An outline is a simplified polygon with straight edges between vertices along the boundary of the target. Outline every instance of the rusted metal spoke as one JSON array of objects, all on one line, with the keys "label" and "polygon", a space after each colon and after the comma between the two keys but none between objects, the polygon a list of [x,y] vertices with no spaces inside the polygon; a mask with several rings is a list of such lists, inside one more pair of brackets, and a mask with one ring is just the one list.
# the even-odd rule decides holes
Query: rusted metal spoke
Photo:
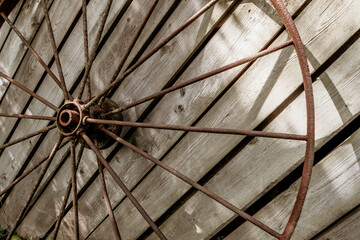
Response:
[{"label": "rusted metal spoke", "polygon": [[173,125],[161,124],[150,123],[134,122],[121,121],[113,120],[107,120],[88,118],[84,118],[84,121],[88,123],[100,124],[111,125],[117,125],[133,127],[148,128],[160,129],[169,130],[174,130],[192,132],[197,132],[206,133],[221,134],[242,135],[258,137],[275,138],[284,139],[299,140],[306,141],[307,137],[304,135],[291,134],[260,131],[244,130],[233,129],[221,128],[197,127],[191,126]]},{"label": "rusted metal spoke", "polygon": [[[87,17],[87,5],[86,0],[82,0],[82,7],[83,25],[83,31],[84,49],[85,65],[85,69],[89,68],[88,67],[89,61],[89,53],[88,36]],[[88,98],[89,100],[91,97],[91,91],[90,80],[89,76],[86,80],[86,82]]]},{"label": "rusted metal spoke", "polygon": [[203,14],[209,9],[216,4],[219,0],[212,0],[196,13],[180,26],[161,42],[156,46],[147,54],[141,58],[133,65],[126,71],[121,75],[112,83],[110,84],[99,94],[86,104],[85,103],[85,108],[87,108],[91,106],[96,104],[99,99],[121,83],[126,77],[134,71],[140,66],[148,59],[169,42],[199,17]]},{"label": "rusted metal spoke", "polygon": [[71,158],[72,179],[72,195],[73,199],[74,223],[74,239],[78,240],[79,238],[79,227],[78,208],[77,189],[76,169],[75,149],[75,143],[73,139],[71,142],[70,152]]},{"label": "rusted metal spoke", "polygon": [[[110,82],[111,83],[115,81],[121,70],[136,43],[145,26],[154,10],[159,1],[160,0],[154,0],[151,5],[143,21],[138,28],[136,33],[124,55],[120,62],[111,79]],[[106,97],[104,96],[103,96],[99,102],[98,104],[100,107]]]},{"label": "rusted metal spoke", "polygon": [[48,159],[42,169],[37,180],[36,180],[35,184],[28,197],[25,204],[17,218],[15,223],[11,230],[10,229],[9,234],[6,240],[10,240],[18,227],[19,227],[24,218],[24,216],[32,199],[36,192],[44,176],[54,157],[60,146],[63,139],[63,136],[60,135],[57,141],[57,142],[51,152]]},{"label": "rusted metal spoke", "polygon": [[17,114],[1,113],[0,112],[0,117],[17,118],[27,119],[42,120],[54,121],[57,119],[54,117],[43,116],[33,115]]},{"label": "rusted metal spoke", "polygon": [[[63,201],[61,207],[60,212],[58,216],[54,230],[51,237],[52,240],[56,240],[57,236],[61,223],[62,220],[64,216],[66,205],[68,201],[72,187],[72,182],[71,179],[68,183],[65,193]],[[77,170],[83,153],[85,145],[81,145],[80,149],[77,156],[76,163],[76,170]]]},{"label": "rusted metal spoke", "polygon": [[117,224],[112,208],[110,200],[108,194],[105,181],[102,163],[101,162],[99,159],[97,159],[99,174],[100,181],[101,183],[104,200],[113,228],[115,235],[117,240],[121,240],[121,238],[119,230]]},{"label": "rusted metal spoke", "polygon": [[7,17],[3,12],[0,12],[0,14],[4,19],[10,26],[13,30],[20,38],[30,51],[35,57],[38,61],[44,68],[46,72],[50,75],[57,85],[62,89],[61,83],[60,82],[53,72],[51,70],[45,63],[35,50],[32,48],[30,44],[25,38],[19,31],[15,26]]},{"label": "rusted metal spoke", "polygon": [[56,124],[54,124],[40,130],[29,134],[23,137],[19,138],[7,143],[0,146],[0,150],[21,142],[26,140],[37,135],[50,131],[52,129],[56,128]]},{"label": "rusted metal spoke", "polygon": [[[15,7],[19,1],[20,0],[14,0],[8,1],[2,0],[4,1],[0,1],[0,12],[4,12],[6,16],[7,15],[8,16]],[[4,20],[2,19],[0,19],[0,27],[1,29],[3,22],[4,24]]]},{"label": "rusted metal spoke", "polygon": [[57,48],[54,34],[49,15],[48,8],[47,9],[48,1],[46,0],[42,0],[41,3],[42,1],[43,10],[46,21],[49,34],[50,40],[53,50],[55,60],[58,71],[59,76],[61,83],[62,91],[63,89],[64,98],[68,100],[73,100],[72,96],[71,95],[68,91],[66,85],[62,68],[61,63],[58,52]]},{"label": "rusted metal spoke", "polygon": [[[85,85],[87,80],[89,76],[90,71],[95,58],[96,53],[105,25],[107,18],[109,14],[110,8],[113,0],[107,0],[107,3],[104,10],[102,14],[100,25],[100,26],[97,33],[96,38],[91,51],[89,61],[86,63],[85,68],[85,72],[80,86],[80,90],[78,98],[81,98],[84,91]],[[91,96],[89,96],[90,100]]]},{"label": "rusted metal spoke", "polygon": [[32,96],[40,101],[46,105],[54,110],[57,110],[57,107],[43,98],[26,87],[20,83],[11,78],[2,72],[0,72],[0,76],[2,77],[8,81],[21,89]]},{"label": "rusted metal spoke", "polygon": [[[4,194],[11,190],[17,184],[32,172],[45,162],[48,158],[48,156],[46,156],[46,157],[42,159],[36,163],[30,168],[24,172],[23,171],[22,175],[15,179],[10,185],[0,192],[0,197]],[[69,141],[70,140],[66,140],[60,145],[59,150],[66,145]]]},{"label": "rusted metal spoke", "polygon": [[193,84],[218,74],[236,67],[241,65],[255,60],[259,58],[279,50],[292,45],[292,40],[290,40],[275,46],[262,51],[252,56],[247,57],[209,72],[175,85],[153,94],[133,102],[129,104],[124,105],[104,115],[106,116],[114,114],[125,110],[143,103],[150,100],[163,96],[169,93],[182,88]]},{"label": "rusted metal spoke", "polygon": [[272,235],[276,237],[282,236],[277,232],[240,209],[222,198],[196,182],[174,169],[135,146],[121,138],[117,136],[103,127],[102,126],[102,131],[103,131],[115,140],[131,149],[145,158],[151,161],[155,164],[172,174],[190,185],[203,193],[224,206],[240,216],[241,217],[257,226]]},{"label": "rusted metal spoke", "polygon": [[91,140],[86,134],[85,132],[81,132],[80,134],[88,145],[90,147],[101,162],[108,171],[113,178],[124,192],[129,199],[141,214],[155,232],[159,237],[159,238],[163,240],[167,239],[147,213],[125,185],[110,165],[102,155],[99,150]]}]

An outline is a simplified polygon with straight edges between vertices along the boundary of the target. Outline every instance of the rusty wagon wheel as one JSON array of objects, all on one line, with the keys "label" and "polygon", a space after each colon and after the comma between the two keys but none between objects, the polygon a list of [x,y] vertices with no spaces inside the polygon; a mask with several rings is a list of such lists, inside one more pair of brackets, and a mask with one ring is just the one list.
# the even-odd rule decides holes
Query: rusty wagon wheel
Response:
[{"label": "rusty wagon wheel", "polygon": [[[87,26],[86,0],[82,0],[84,53],[86,61],[85,70],[80,85],[80,93],[74,97],[69,91],[66,85],[47,7],[47,0],[42,0],[44,14],[51,42],[59,78],[53,73],[14,24],[8,19],[8,15],[18,2],[13,0],[5,0],[0,2],[1,24],[5,21],[19,37],[63,92],[64,103],[60,106],[56,106],[4,73],[0,72],[1,77],[43,103],[57,112],[56,117],[30,115],[0,112],[1,117],[24,119],[33,119],[49,121],[49,126],[38,131],[2,145],[0,149],[4,149],[32,137],[53,130],[59,132],[59,138],[48,157],[40,161],[30,169],[25,171],[8,186],[0,191],[2,197],[36,168],[42,166],[41,172],[16,222],[9,232],[9,240],[26,216],[27,209],[42,181],[57,151],[64,146],[69,143],[71,156],[72,174],[62,206],[62,210],[59,215],[52,236],[56,238],[61,221],[64,216],[64,211],[69,195],[72,190],[75,239],[79,239],[79,228],[77,196],[77,181],[76,172],[84,147],[91,149],[98,158],[98,168],[103,194],[116,238],[120,240],[120,234],[108,196],[103,173],[105,168],[114,179],[161,240],[167,238],[136,199],[104,157],[99,150],[107,148],[117,142],[127,147],[190,185],[245,219],[278,239],[290,239],[299,219],[309,185],[314,155],[314,104],[311,78],[303,45],[295,25],[282,0],[271,0],[291,39],[273,47],[265,49],[252,56],[247,57],[180,83],[165,88],[160,91],[127,104],[119,105],[110,99],[111,92],[117,88],[123,80],[161,49],[199,17],[216,4],[220,0],[211,0],[191,17],[145,55],[138,60],[125,71],[119,74],[125,62],[159,1],[154,0],[130,45],[114,73],[109,85],[104,88],[98,95],[92,97],[90,89],[90,72],[112,2],[111,0],[107,1],[93,48],[89,53]],[[140,128],[149,128],[219,134],[229,134],[306,141],[306,147],[305,158],[301,182],[296,201],[289,219],[283,232],[279,233],[248,214],[216,194],[119,136],[124,126]],[[298,57],[305,91],[307,114],[307,133],[303,135],[246,130],[173,125],[153,123],[123,121],[121,112],[146,102],[183,88],[243,64],[252,62],[259,58],[289,46],[294,46]],[[79,153],[75,154],[75,146],[78,143],[82,144]],[[86,88],[88,99],[82,99]]]}]

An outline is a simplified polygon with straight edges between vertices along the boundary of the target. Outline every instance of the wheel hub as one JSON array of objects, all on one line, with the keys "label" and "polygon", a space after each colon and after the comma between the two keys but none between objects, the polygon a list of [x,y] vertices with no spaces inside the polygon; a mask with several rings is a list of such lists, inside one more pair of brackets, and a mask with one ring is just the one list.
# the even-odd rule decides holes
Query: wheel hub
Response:
[{"label": "wheel hub", "polygon": [[101,106],[93,106],[88,109],[89,110],[85,110],[83,103],[78,98],[73,101],[69,101],[62,106],[58,111],[57,118],[57,126],[61,134],[68,137],[77,138],[81,142],[83,141],[81,137],[79,137],[80,132],[85,131],[87,135],[91,138],[96,146],[100,149],[105,149],[111,147],[115,141],[102,131],[100,127],[103,127],[117,135],[121,134],[122,127],[118,125],[109,125],[103,126],[96,124],[90,124],[86,122],[86,118],[90,118],[110,120],[118,120],[122,122],[123,118],[121,113],[114,114],[110,116],[102,116],[106,113],[115,109],[119,107],[115,102],[109,99],[105,99]]}]

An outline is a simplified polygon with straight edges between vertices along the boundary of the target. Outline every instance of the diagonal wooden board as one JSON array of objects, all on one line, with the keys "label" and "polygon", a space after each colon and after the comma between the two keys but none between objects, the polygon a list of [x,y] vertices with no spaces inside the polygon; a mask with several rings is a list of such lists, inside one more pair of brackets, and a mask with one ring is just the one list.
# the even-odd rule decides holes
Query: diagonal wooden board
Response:
[{"label": "diagonal wooden board", "polygon": [[[84,201],[80,210],[83,216],[82,221],[85,222],[87,227],[83,229],[84,237],[92,231],[103,219],[107,213],[99,190],[98,179],[96,180],[86,194],[82,197],[80,201]],[[156,43],[160,41],[186,20],[207,3],[207,1],[199,1],[197,2],[181,2],[175,11],[159,34],[148,48],[151,49]],[[174,53],[170,51],[162,51],[153,58],[161,59],[158,61],[151,59],[140,68],[146,68],[151,74],[154,63],[158,63],[169,64],[169,61],[175,61],[179,64],[186,59],[196,45],[196,43],[201,41],[203,37],[207,33],[208,29],[207,30],[198,35],[198,39],[194,39],[195,43],[186,51],[178,52]],[[182,39],[188,39],[192,36],[193,30],[199,28],[198,22],[203,22],[204,18],[210,25],[207,27],[210,28],[227,8],[230,4],[221,4],[220,7],[216,7],[210,16],[207,14],[203,17],[201,17],[193,24],[176,38],[172,41],[174,45],[183,44]],[[70,212],[65,220],[66,224],[64,228],[61,228],[66,235],[71,235],[73,230],[72,225],[72,216]],[[136,86],[143,80],[140,78],[128,79],[125,82],[129,85]],[[115,188],[109,188],[110,195],[117,194],[123,197],[122,191],[121,193],[116,185]],[[121,95],[115,95],[116,99],[113,100],[121,103]],[[177,70],[174,68],[169,70],[166,74],[172,73]],[[165,82],[169,79],[163,76],[161,80]],[[115,165],[118,162],[112,161]],[[127,118],[126,114],[123,118]],[[209,21],[207,19],[211,17]],[[119,157],[124,157],[120,155]],[[90,193],[95,193],[95,195]]]},{"label": "diagonal wooden board", "polygon": [[[23,57],[27,52],[26,51],[27,49],[15,32],[12,30],[4,45],[0,54],[1,63],[0,64],[0,71],[1,71],[10,76],[13,76],[16,72],[19,64],[20,64]],[[15,25],[27,40],[31,42],[35,36],[38,29],[43,19],[43,11],[40,2],[36,1],[28,1],[22,9],[17,20]],[[9,85],[9,82],[1,78],[0,83],[0,97],[2,98],[7,89]],[[4,141],[3,139],[5,134],[1,134],[0,142]],[[8,110],[5,108],[1,105],[0,111]],[[52,0],[48,2],[49,6],[53,1]],[[7,23],[4,23],[3,26],[8,25]],[[9,108],[16,110],[15,106],[13,108]],[[26,20],[31,18],[31,21]],[[5,30],[5,26],[2,30]],[[22,83],[24,81],[19,81]]]},{"label": "diagonal wooden board", "polygon": [[[133,35],[137,27],[129,27],[129,22],[128,22],[130,18],[123,18],[127,21],[127,25],[120,23],[114,31],[114,36],[110,38],[109,42],[113,42],[111,44],[107,45],[107,47],[103,49],[105,53],[100,52],[98,58],[103,57],[102,61],[95,61],[94,65],[94,69],[96,69],[99,71],[104,71],[99,64],[103,64],[104,60],[110,55],[115,55],[115,50],[119,53],[116,53],[120,55],[126,50],[126,45],[121,48],[118,47],[118,39],[122,37],[118,33],[123,31],[124,26],[130,29],[123,32],[124,36],[129,37],[130,33]],[[79,170],[80,174],[80,186],[83,186],[88,178],[89,178],[91,174],[87,174],[88,172],[93,173],[96,169],[96,162],[88,151],[86,154],[91,160],[86,161],[86,163],[83,163]],[[144,38],[146,39],[148,35],[152,32],[152,29],[157,25],[153,23],[160,20],[166,9],[172,2],[166,2],[166,4],[158,4],[163,7],[159,12],[162,14],[157,15],[156,18],[150,18],[153,24],[144,30],[145,35]],[[69,169],[67,165],[62,168],[65,170],[63,176],[61,171],[60,174],[63,181],[56,181],[56,183],[62,182],[65,186],[68,179],[68,173]],[[113,70],[116,66],[112,61],[108,68],[106,72],[108,79],[112,74]],[[61,200],[63,192],[55,190],[57,189],[52,189],[56,193],[53,195],[51,195],[51,199],[55,198]],[[130,12],[129,15],[132,16],[131,13],[139,18],[134,18],[136,21],[132,24],[138,24],[142,19],[138,12],[134,14]],[[44,94],[50,92],[45,88],[50,86],[45,86],[43,90]],[[29,235],[34,233],[28,227]],[[142,10],[142,15],[148,9],[144,8]],[[71,53],[71,47],[74,47],[70,45],[68,49]],[[135,9],[139,9],[138,4],[137,3]],[[48,230],[43,227],[42,232]],[[48,221],[53,221],[53,218],[49,218]],[[28,222],[33,226],[32,221]],[[44,144],[45,149],[47,144]],[[111,60],[109,57],[110,61],[108,60],[106,61],[110,62]],[[73,65],[77,67],[80,65]],[[55,88],[56,90],[56,86],[52,86]],[[86,155],[84,159],[87,159]],[[60,198],[56,198],[57,195]],[[73,57],[71,60],[74,61]],[[150,1],[148,1],[149,6]],[[130,42],[125,42],[128,44]],[[40,236],[41,231],[39,231]],[[95,71],[95,75],[97,75]],[[60,54],[61,55],[62,51]],[[80,57],[81,59],[81,54]],[[36,212],[38,211],[33,211]]]},{"label": "diagonal wooden board", "polygon": [[[327,157],[314,167],[312,179],[302,215],[292,239],[308,239],[356,206],[357,206],[360,200],[360,192],[358,187],[360,180],[360,169],[359,165],[360,157],[360,131],[358,130]],[[299,184],[299,180],[287,190],[276,198],[255,215],[258,218],[278,229],[282,229],[284,225],[279,223],[288,218],[292,207],[294,203]],[[248,223],[244,223],[225,239],[239,239],[240,237],[246,239],[270,239],[269,235],[265,234],[252,226]],[[355,239],[350,231],[346,235],[337,235],[341,238],[324,238],[327,239]]]},{"label": "diagonal wooden board", "polygon": [[323,234],[315,239],[322,240],[331,240],[335,239],[350,240],[356,240],[360,238],[360,231],[359,227],[360,221],[360,211],[358,207],[355,211],[343,219],[335,225],[329,229]]},{"label": "diagonal wooden board", "polygon": [[[295,56],[288,55],[288,65],[282,68],[283,62],[279,62],[273,73],[281,75],[266,100],[265,105],[261,107],[261,102],[252,109],[252,103],[256,100],[257,92],[253,85],[260,83],[264,85],[279,56],[275,54],[262,60],[240,79],[233,88],[228,98],[224,97],[214,108],[213,114],[201,121],[199,125],[206,126],[251,128],[257,121],[262,119],[278,104],[294,89],[301,83],[301,79],[292,73],[296,71],[297,61]],[[220,157],[234,142],[220,137],[201,136],[201,140],[194,134],[189,134],[189,138],[184,138],[163,161],[169,164],[195,180],[199,179]],[[330,8],[322,1],[315,1],[307,14],[318,11],[321,5],[329,13],[320,20],[310,18],[306,15],[297,20],[305,35],[305,43],[321,64],[333,53],[325,48],[319,48],[319,44],[327,38],[330,42],[325,43],[333,46],[334,50],[347,40],[356,29],[352,28],[352,32],[348,32],[344,35],[334,33],[341,30],[336,27],[344,21],[352,20],[351,15],[345,17],[344,12],[353,6],[348,7],[340,13],[334,8]],[[135,195],[155,219],[189,188],[175,178],[170,176],[161,169],[157,169],[149,175],[134,191]],[[126,224],[126,229],[122,229],[130,238],[134,232],[148,227],[141,216],[134,210],[127,199],[116,209],[116,214],[120,223]],[[168,96],[169,98],[163,101],[164,109],[174,109],[171,107],[182,101],[180,95],[176,93]],[[167,122],[158,120],[168,117],[170,111],[160,111],[158,107],[147,121],[156,122]],[[162,143],[152,147],[144,144],[140,147],[147,149],[151,153],[155,150],[154,156],[158,156],[157,150],[162,147]],[[94,239],[104,236],[106,227],[105,226],[90,236]],[[186,93],[197,95],[200,91],[203,100],[208,91],[188,89]],[[230,125],[245,119],[240,115],[250,111],[252,115],[239,126]],[[143,134],[147,132],[155,141],[159,140],[156,131],[148,131],[142,130]],[[263,96],[272,87],[265,84],[265,89],[261,92],[262,85],[256,87]],[[315,27],[326,21],[330,22],[325,29]],[[305,130],[294,129],[295,133],[303,134]],[[249,105],[250,110],[244,110],[243,104]],[[334,34],[337,38],[329,38],[329,34]],[[284,41],[286,36],[282,36],[278,42]],[[179,116],[185,115],[188,111],[182,111]],[[194,101],[193,105],[200,106],[199,102]],[[284,51],[280,54],[287,56],[288,52]],[[158,116],[157,121],[153,121],[154,115]],[[130,226],[136,226],[136,229],[128,229]],[[277,76],[270,75],[273,81]],[[314,63],[315,67],[319,67],[319,63]],[[257,117],[257,110],[262,110]],[[140,158],[138,161],[147,161]],[[259,71],[264,72],[259,76]],[[191,114],[195,111],[188,110]],[[169,137],[163,140],[169,141]],[[125,220],[122,216],[127,216]],[[189,108],[187,104],[185,108]]]},{"label": "diagonal wooden board", "polygon": [[[208,182],[205,186],[226,199],[240,208],[245,209],[276,183],[304,159],[304,142],[283,141],[259,138],[254,140],[234,157],[231,161]],[[335,134],[359,114],[360,108],[360,101],[354,100],[353,96],[359,89],[359,57],[355,57],[355,53],[360,49],[360,39],[356,44],[341,56],[314,84],[314,89],[316,112],[316,149],[320,148]],[[178,239],[207,239],[227,222],[234,218],[235,214],[218,204],[201,193],[197,193],[162,225],[161,229],[170,235],[174,235]],[[304,94],[302,94],[264,130],[277,132],[281,131],[290,132],[306,129],[306,121],[298,121],[306,113],[304,107]],[[288,210],[282,218],[274,220],[275,213],[269,214],[266,223],[272,222],[272,225],[277,231],[280,225],[282,229],[290,214]],[[328,206],[318,199],[311,202],[320,202],[315,206],[319,209],[316,213],[314,209],[305,209],[304,213],[320,214]],[[298,184],[291,188],[291,196],[287,191],[283,195],[295,202]],[[319,231],[321,222],[317,216],[308,226],[312,225],[312,231]],[[282,205],[291,210],[292,204],[283,204],[279,206],[271,206],[274,211],[283,209]],[[256,235],[245,235],[244,239],[253,239]],[[237,239],[244,234],[244,230],[233,238]],[[322,191],[315,196],[322,197],[326,191]],[[310,229],[303,229],[304,233],[311,233]],[[261,235],[260,239],[264,239],[270,235]],[[308,239],[310,235],[305,237],[302,234],[302,239]],[[305,218],[303,222],[309,222],[309,218]],[[327,216],[328,222],[334,221]],[[333,102],[338,102],[337,107]],[[265,219],[259,216],[259,220]],[[153,235],[151,239],[157,239]],[[247,227],[252,225],[247,223]],[[257,233],[262,232],[260,229]]]},{"label": "diagonal wooden board", "polygon": [[[68,63],[64,59],[63,54],[68,53],[74,54],[75,45],[79,53],[77,54],[78,62],[82,62],[83,57],[82,50],[83,52],[82,41],[77,40],[82,36],[82,20],[77,26],[76,30],[73,31],[70,37],[73,40],[68,40],[60,54],[60,57],[63,61],[63,68],[75,75],[65,74],[65,77],[68,81],[70,77],[73,77],[72,81],[73,83],[84,64],[76,64],[78,71],[70,72],[75,69],[67,68]],[[56,11],[58,16],[50,14],[57,19],[63,19],[66,23],[54,21],[53,25],[55,32],[60,31],[63,36],[64,30],[68,28],[68,24],[71,24],[75,16],[73,12],[66,11],[69,7],[69,3],[78,5],[78,11],[81,4],[73,1],[57,1],[52,7],[52,11]],[[36,140],[29,143],[31,144],[26,144],[22,151],[18,151],[18,146],[14,146],[12,150],[8,147],[1,157],[3,163],[13,162],[14,168],[19,168],[26,158],[38,138],[33,138]],[[50,102],[55,99],[58,105],[62,100],[62,94],[57,86],[52,81],[52,79],[47,76],[45,79],[38,92],[42,96],[50,95],[52,98],[47,98]],[[25,120],[26,121],[21,121],[12,138],[14,138],[43,127],[46,122],[33,121]],[[52,110],[50,111],[42,104],[34,100],[27,109],[27,113],[43,115],[52,115]],[[121,10],[125,1],[119,1],[113,5],[113,7],[105,30],[106,32],[109,28],[112,22]],[[99,18],[104,6],[98,4],[95,0],[89,6],[89,14],[90,14]],[[90,39],[90,45],[93,42],[98,26],[96,18],[92,18],[88,23],[89,31],[92,35]],[[40,159],[48,153],[49,143],[54,142],[57,137],[55,136],[52,141],[45,141],[43,148],[39,150],[36,160]],[[14,207],[19,203],[15,201],[7,201],[7,204],[12,203],[16,203],[15,206],[9,206],[8,210],[2,209],[4,216],[6,211],[9,211],[15,213],[12,215],[16,216],[16,211],[19,211],[20,207]],[[38,39],[40,46],[42,41],[47,40],[47,31],[46,26],[42,25],[42,31]],[[29,74],[25,74],[26,69],[30,68],[30,73],[33,73],[31,66],[27,60],[24,63],[24,76],[29,76]],[[43,71],[40,67],[40,75],[37,70],[31,81],[36,80],[36,75],[39,79]],[[8,177],[1,180],[6,180],[5,187],[14,178],[11,176],[6,176]],[[28,95],[26,98],[18,99],[17,103],[25,105]],[[45,52],[52,52],[49,44]],[[29,190],[30,187],[18,186],[19,189],[23,188]],[[4,126],[11,123],[10,119],[4,123]],[[8,174],[16,174],[13,168]],[[54,65],[51,69],[56,73],[56,68]],[[70,16],[63,16],[64,12]],[[13,99],[6,101],[8,102],[13,101]],[[23,19],[27,19],[26,14]],[[7,165],[7,167],[12,167],[12,165]],[[70,59],[71,60],[77,60],[74,58]],[[17,159],[14,163],[13,159]],[[26,194],[24,191],[22,194]]]},{"label": "diagonal wooden board", "polygon": [[[264,45],[259,44],[255,46],[249,42],[243,46],[237,46],[231,49],[234,56],[230,60],[228,53],[229,48],[242,36],[250,35],[249,39],[256,38],[261,38],[261,40],[257,39],[254,43],[260,43],[265,44],[279,28],[277,24],[263,12],[255,7],[251,4],[240,5],[238,10],[233,15],[237,17],[230,18],[209,43],[210,47],[206,47],[199,57],[190,67],[192,71],[186,71],[184,75],[180,79],[187,79],[199,73],[202,68],[211,68],[208,63],[203,61],[213,54],[216,58],[210,60],[213,64],[217,64],[217,67],[221,66],[224,62],[228,63],[234,60],[245,56],[250,53],[247,51],[256,52]],[[214,90],[207,93],[201,91],[201,97],[198,90],[192,91],[191,87],[186,89],[186,93],[173,102],[170,100],[162,101],[161,110],[159,115],[155,114],[160,109],[155,107],[154,114],[149,114],[156,121],[151,122],[160,122],[173,121],[172,124],[181,124],[185,125],[190,124],[194,117],[203,110],[206,105],[200,102],[189,103],[193,109],[182,112],[177,110],[178,104],[184,101],[184,98],[192,101],[191,97],[200,97],[203,101],[208,103],[214,96]],[[156,155],[155,156],[163,154],[176,140],[181,134],[170,132],[162,132],[142,129],[137,131],[137,139],[142,140],[135,143],[142,148]],[[219,76],[219,82],[214,88],[221,86],[223,88],[232,78],[237,73],[238,69],[230,73]],[[133,154],[125,149],[121,155],[127,154],[127,159],[131,159],[136,158],[134,164],[146,164],[143,159]],[[239,28],[235,22],[242,22],[246,23],[249,18],[255,22],[259,21],[259,25],[252,24],[252,28]],[[264,31],[264,36],[258,36],[259,30],[265,23],[266,22],[274,28],[269,27],[269,32]],[[141,231],[137,224],[137,229],[128,230],[124,229],[126,235],[130,234],[129,238],[137,231]],[[158,211],[161,212],[161,205],[157,205],[151,207],[154,212]],[[300,4],[299,2],[294,5],[289,5],[293,13]],[[217,47],[223,42],[227,43],[225,48],[220,51]],[[226,33],[231,33],[229,40],[225,39]],[[119,171],[127,167],[118,167]],[[103,237],[97,234],[94,238]],[[154,184],[159,181],[158,177],[154,182]],[[104,230],[106,227],[99,226]],[[155,141],[153,146],[151,141]],[[155,119],[154,115],[159,117]],[[127,221],[125,219],[118,221]],[[147,137],[149,140],[144,141]],[[226,83],[221,83],[222,80]],[[176,92],[176,97],[179,95]],[[136,209],[133,213],[136,214]],[[123,224],[129,225],[124,222]],[[202,72],[206,72],[204,69]]]},{"label": "diagonal wooden board", "polygon": [[[0,29],[0,48],[2,47],[5,42],[7,37],[10,32],[11,29],[9,25],[7,24],[3,24]],[[8,18],[13,22],[14,22],[17,15],[21,9],[20,10],[22,3],[21,0],[15,7],[9,15]]]}]

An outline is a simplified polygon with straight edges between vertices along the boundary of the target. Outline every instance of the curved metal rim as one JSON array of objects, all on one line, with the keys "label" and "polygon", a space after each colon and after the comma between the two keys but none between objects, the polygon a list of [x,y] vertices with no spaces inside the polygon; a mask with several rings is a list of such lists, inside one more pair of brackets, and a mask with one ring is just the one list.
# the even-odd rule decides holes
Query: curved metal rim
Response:
[{"label": "curved metal rim", "polygon": [[[298,191],[296,201],[283,233],[276,236],[280,239],[290,239],[294,231],[300,216],[305,200],[310,181],[314,158],[315,132],[315,119],[314,102],[312,86],[312,81],[303,44],[298,31],[292,18],[282,0],[270,0],[284,24],[287,31],[293,42],[298,58],[302,74],[306,101],[307,120],[306,149],[302,177]],[[5,0],[0,3],[0,12],[4,12],[7,17],[9,15],[19,1],[20,0]],[[81,106],[73,102],[81,113]],[[5,20],[1,19],[0,18],[0,28]],[[71,134],[74,132],[68,134],[61,133],[66,136]],[[68,104],[65,104],[61,109]],[[78,129],[78,126],[75,131]]]},{"label": "curved metal rim", "polygon": [[307,140],[305,157],[302,177],[295,204],[284,231],[280,239],[290,239],[294,231],[300,216],[305,200],[310,181],[314,159],[315,133],[315,120],[314,101],[312,85],[312,81],[304,47],[301,38],[294,22],[282,0],[271,0],[272,3],[283,22],[288,33],[292,39],[296,50],[300,66],[303,79],[306,103],[307,119]]}]

